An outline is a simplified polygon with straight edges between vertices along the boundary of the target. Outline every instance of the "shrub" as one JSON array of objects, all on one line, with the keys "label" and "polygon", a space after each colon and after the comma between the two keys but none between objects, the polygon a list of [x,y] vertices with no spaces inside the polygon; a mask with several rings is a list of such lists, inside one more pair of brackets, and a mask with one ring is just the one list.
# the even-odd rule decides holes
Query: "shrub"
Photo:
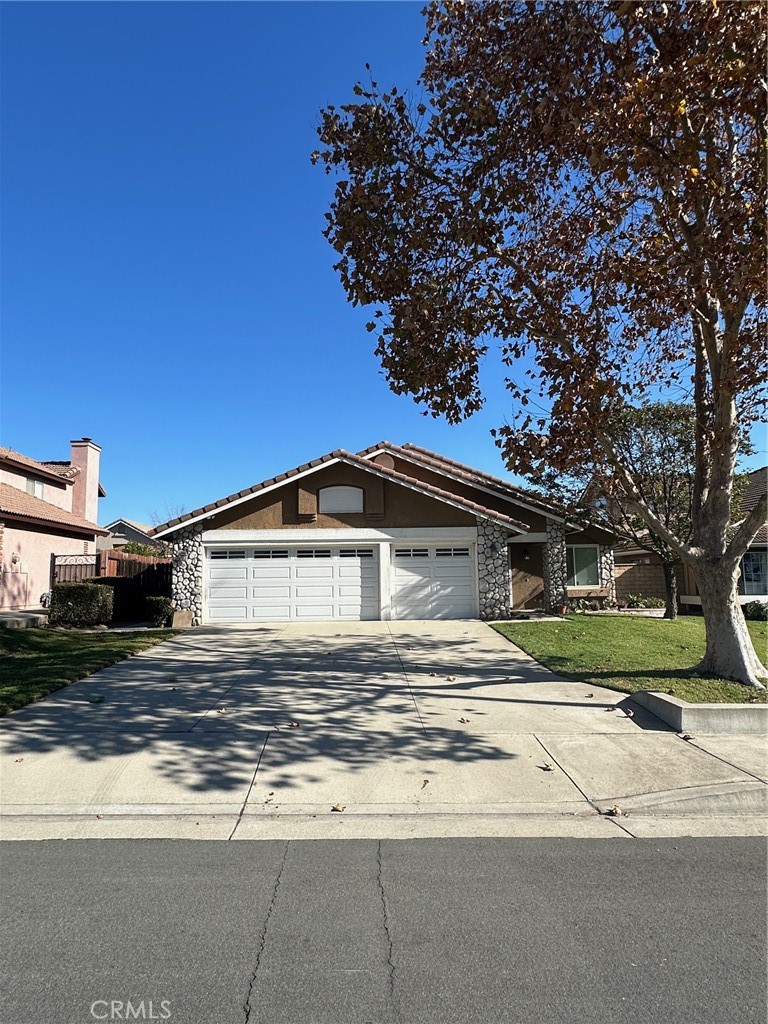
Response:
[{"label": "shrub", "polygon": [[755,621],[768,621],[768,602],[756,600],[747,603],[742,606],[745,619]]},{"label": "shrub", "polygon": [[112,619],[113,598],[112,591],[90,582],[55,583],[51,596],[49,623],[55,625],[85,627],[107,623]]},{"label": "shrub", "polygon": [[625,599],[626,607],[631,608],[663,608],[667,605],[664,599],[652,596],[636,595],[628,594]]},{"label": "shrub", "polygon": [[157,546],[147,543],[135,541],[130,541],[119,549],[122,553],[153,557],[157,558],[166,556],[166,551]]},{"label": "shrub", "polygon": [[148,596],[145,600],[145,608],[147,617],[152,624],[159,627],[166,625],[173,612],[173,603],[170,598],[163,596]]},{"label": "shrub", "polygon": [[142,620],[145,614],[144,599],[140,586],[133,578],[125,577],[97,577],[88,581],[93,584],[109,590],[113,595],[113,619],[118,621],[135,622]]}]

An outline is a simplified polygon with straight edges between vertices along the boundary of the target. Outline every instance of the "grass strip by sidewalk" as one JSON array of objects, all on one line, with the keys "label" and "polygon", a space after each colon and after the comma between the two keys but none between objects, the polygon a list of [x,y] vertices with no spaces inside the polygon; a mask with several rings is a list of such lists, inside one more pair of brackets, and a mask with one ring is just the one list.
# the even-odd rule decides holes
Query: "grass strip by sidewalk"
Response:
[{"label": "grass strip by sidewalk", "polygon": [[[559,675],[627,693],[643,689],[657,690],[693,703],[768,703],[768,692],[717,678],[696,675],[693,667],[705,653],[704,619],[694,616],[684,616],[672,621],[656,618],[570,615],[558,622],[536,621],[495,623],[494,628],[542,664]],[[747,621],[756,651],[765,663],[768,642],[768,623]]]},{"label": "grass strip by sidewalk", "polygon": [[0,629],[0,715],[40,699],[68,684],[153,646],[177,634],[172,630],[157,630],[135,633],[62,631],[43,628],[24,629]]}]

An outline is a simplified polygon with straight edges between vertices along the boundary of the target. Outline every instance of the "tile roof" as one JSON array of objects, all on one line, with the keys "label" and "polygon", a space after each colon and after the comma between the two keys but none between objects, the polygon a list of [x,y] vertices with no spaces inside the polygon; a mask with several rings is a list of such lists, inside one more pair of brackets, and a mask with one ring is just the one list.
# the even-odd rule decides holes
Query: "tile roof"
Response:
[{"label": "tile roof", "polygon": [[63,482],[71,484],[74,477],[78,475],[80,470],[69,463],[59,462],[44,462],[32,459],[6,447],[0,447],[0,461],[8,462],[33,471],[45,477],[57,477]]},{"label": "tile roof", "polygon": [[[760,499],[768,493],[768,467],[762,467],[750,473],[748,482],[740,503],[740,513],[744,517],[754,509]],[[760,527],[752,541],[751,546],[768,544],[768,524]]]},{"label": "tile roof", "polygon": [[365,459],[359,454],[354,454],[342,449],[338,449],[330,453],[212,503],[175,518],[150,530],[148,535],[156,536],[166,533],[185,523],[213,513],[239,500],[256,494],[308,471],[321,468],[325,464],[332,461],[340,461],[360,468],[368,472],[433,497],[520,532],[528,532],[529,527],[509,516],[446,490],[408,476]]},{"label": "tile roof", "polygon": [[107,535],[107,531],[97,525],[3,482],[0,486],[0,514],[55,525],[90,534]]},{"label": "tile roof", "polygon": [[565,518],[565,512],[560,506],[547,500],[537,492],[520,487],[509,482],[411,443],[400,446],[387,441],[383,441],[364,450],[358,454],[365,456],[381,450],[390,451],[402,457],[409,458],[436,472],[443,473],[462,480],[468,484],[492,489],[506,498],[538,508],[545,514]]}]

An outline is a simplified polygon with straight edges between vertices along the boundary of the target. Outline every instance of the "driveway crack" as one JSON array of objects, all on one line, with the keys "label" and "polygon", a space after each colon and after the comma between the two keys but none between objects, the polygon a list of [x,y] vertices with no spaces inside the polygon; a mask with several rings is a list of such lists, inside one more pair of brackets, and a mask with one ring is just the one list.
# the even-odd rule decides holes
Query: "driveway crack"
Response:
[{"label": "driveway crack", "polygon": [[265,949],[268,926],[276,901],[279,888],[289,849],[289,842],[286,841],[282,860],[276,878],[271,900],[264,921],[261,933],[259,945],[256,955],[254,966],[249,983],[246,999],[243,1005],[245,1016],[245,1024],[249,1024],[252,1008],[252,998],[256,981],[262,958]]},{"label": "driveway crack", "polygon": [[405,664],[401,655],[396,638],[392,631],[391,626],[387,623],[388,631],[399,662],[401,667],[402,672],[422,730],[427,736],[427,729],[425,724],[412,687]]},{"label": "driveway crack", "polygon": [[266,734],[250,783],[231,834],[230,833],[229,840],[232,840],[244,814],[247,804],[251,794],[265,749],[271,734],[269,730]]},{"label": "driveway crack", "polygon": [[388,986],[390,998],[394,996],[394,991],[395,969],[393,959],[393,945],[389,923],[389,917],[386,898],[383,884],[382,849],[382,841],[379,839],[377,850],[377,883],[382,904],[384,929],[387,941],[387,952]]}]

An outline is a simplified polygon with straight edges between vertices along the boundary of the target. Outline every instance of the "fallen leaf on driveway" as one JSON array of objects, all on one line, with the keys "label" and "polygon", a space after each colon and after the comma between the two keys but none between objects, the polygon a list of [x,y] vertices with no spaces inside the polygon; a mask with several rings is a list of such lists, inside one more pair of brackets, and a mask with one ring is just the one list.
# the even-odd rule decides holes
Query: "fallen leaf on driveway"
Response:
[{"label": "fallen leaf on driveway", "polygon": [[594,694],[592,693],[588,693],[584,695],[586,699],[587,698],[593,698],[594,696]]},{"label": "fallen leaf on driveway", "polygon": [[625,713],[626,717],[630,718],[634,717],[634,711],[630,709],[625,711]]},{"label": "fallen leaf on driveway", "polygon": [[88,699],[90,703],[101,703],[104,701],[104,697],[100,695],[93,695]]},{"label": "fallen leaf on driveway", "polygon": [[341,812],[345,811],[345,805],[338,803],[331,807],[331,812]]},{"label": "fallen leaf on driveway", "polygon": [[430,675],[428,676],[432,677],[436,677],[437,674],[434,672],[432,672],[428,674]]},{"label": "fallen leaf on driveway", "polygon": [[550,772],[556,770],[552,764],[547,762],[543,765],[537,766],[543,771]]},{"label": "fallen leaf on driveway", "polygon": [[463,717],[459,719],[459,722],[463,724],[468,724],[469,722],[469,720]]},{"label": "fallen leaf on driveway", "polygon": [[602,813],[609,816],[626,816],[626,812],[621,809],[618,805],[615,804],[606,810],[601,812]]},{"label": "fallen leaf on driveway", "polygon": [[693,734],[685,733],[681,734],[681,738],[686,741],[689,741],[695,739],[695,737]]},{"label": "fallen leaf on driveway", "polygon": [[290,721],[288,727],[291,728],[296,728],[300,727],[300,723],[297,721]]},{"label": "fallen leaf on driveway", "polygon": [[456,677],[454,676],[447,676],[446,679],[448,681],[455,681]]},{"label": "fallen leaf on driveway", "polygon": [[228,712],[227,711],[226,707],[223,707],[216,710],[216,713],[220,714],[224,714]]},{"label": "fallen leaf on driveway", "polygon": [[16,763],[20,763],[24,761],[24,757],[20,757],[16,759],[15,760]]},{"label": "fallen leaf on driveway", "polygon": [[614,706],[609,706],[605,708],[606,712],[614,712],[616,711],[616,707]]},{"label": "fallen leaf on driveway", "polygon": [[424,779],[421,787],[422,791],[429,783],[429,781],[428,779]]}]

